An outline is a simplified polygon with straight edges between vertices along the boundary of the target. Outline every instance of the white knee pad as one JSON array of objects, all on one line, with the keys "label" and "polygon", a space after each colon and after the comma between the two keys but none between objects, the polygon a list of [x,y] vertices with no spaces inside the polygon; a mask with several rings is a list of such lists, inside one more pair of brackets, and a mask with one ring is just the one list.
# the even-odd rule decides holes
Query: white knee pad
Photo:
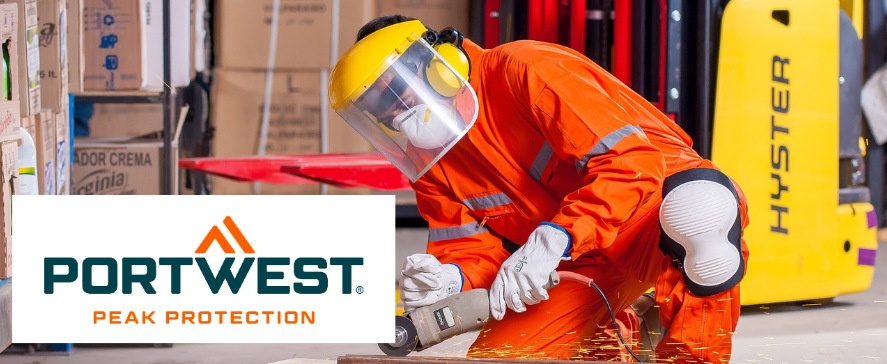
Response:
[{"label": "white knee pad", "polygon": [[699,179],[682,183],[667,192],[661,205],[659,214],[662,231],[671,239],[665,245],[669,247],[673,256],[681,260],[685,282],[692,293],[699,296],[708,296],[728,290],[737,284],[742,277],[744,269],[743,259],[741,255],[738,213],[738,203],[734,192],[723,184],[715,181]]}]

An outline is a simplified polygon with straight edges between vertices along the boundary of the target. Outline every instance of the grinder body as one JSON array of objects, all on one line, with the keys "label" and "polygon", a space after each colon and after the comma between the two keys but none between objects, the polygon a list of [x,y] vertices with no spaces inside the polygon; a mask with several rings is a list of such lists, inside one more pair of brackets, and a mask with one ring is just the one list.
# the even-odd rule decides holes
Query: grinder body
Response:
[{"label": "grinder body", "polygon": [[[490,310],[489,289],[473,289],[448,297],[433,304],[410,311],[403,316],[396,317],[396,343],[379,343],[380,349],[389,356],[405,356],[413,351],[421,351],[460,334],[481,329],[490,318]],[[549,280],[543,287],[548,290],[558,285],[560,281],[558,273],[554,271],[550,275]]]},{"label": "grinder body", "polygon": [[490,317],[490,310],[489,291],[485,289],[473,289],[446,298],[431,305],[419,308],[408,314],[410,320],[415,325],[420,345],[415,350],[420,350],[435,345],[460,334],[481,329]]}]

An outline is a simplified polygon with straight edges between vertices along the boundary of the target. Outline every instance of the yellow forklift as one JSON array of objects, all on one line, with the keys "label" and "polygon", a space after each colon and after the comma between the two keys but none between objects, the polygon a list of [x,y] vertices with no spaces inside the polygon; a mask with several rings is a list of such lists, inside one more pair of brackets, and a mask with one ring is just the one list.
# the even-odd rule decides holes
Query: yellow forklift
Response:
[{"label": "yellow forklift", "polygon": [[742,304],[831,299],[838,295],[863,291],[869,287],[873,277],[877,243],[875,236],[878,218],[871,201],[870,189],[865,185],[863,124],[860,97],[864,78],[862,1],[753,0],[728,2],[723,10],[713,111],[712,160],[740,183],[748,198],[751,223],[745,233],[752,253],[742,295]]},{"label": "yellow forklift", "polygon": [[[532,39],[558,43],[578,50],[607,69],[673,119],[693,137],[695,150],[713,161],[741,185],[749,201],[750,224],[745,233],[751,254],[743,285],[742,304],[827,301],[839,295],[866,290],[872,283],[877,248],[876,233],[879,217],[872,203],[883,206],[883,160],[875,158],[869,177],[865,168],[866,149],[882,151],[865,143],[860,95],[865,78],[864,65],[875,70],[884,60],[884,4],[880,1],[844,0],[537,0],[473,1],[471,38],[487,48],[516,39]],[[871,52],[863,52],[864,38]]]}]

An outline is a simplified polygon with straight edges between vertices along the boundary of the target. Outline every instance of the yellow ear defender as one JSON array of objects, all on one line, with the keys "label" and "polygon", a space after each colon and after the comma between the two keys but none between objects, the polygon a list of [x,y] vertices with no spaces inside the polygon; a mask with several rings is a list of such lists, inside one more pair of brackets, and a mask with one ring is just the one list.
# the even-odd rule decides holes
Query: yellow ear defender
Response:
[{"label": "yellow ear defender", "polygon": [[[467,53],[462,46],[465,36],[451,26],[438,33],[430,30],[425,33],[424,38],[435,50],[440,56],[447,63],[460,75],[466,80],[470,80],[471,65]],[[454,97],[463,86],[457,76],[439,59],[435,58],[426,65],[425,78],[428,83],[436,92],[445,97]]]}]

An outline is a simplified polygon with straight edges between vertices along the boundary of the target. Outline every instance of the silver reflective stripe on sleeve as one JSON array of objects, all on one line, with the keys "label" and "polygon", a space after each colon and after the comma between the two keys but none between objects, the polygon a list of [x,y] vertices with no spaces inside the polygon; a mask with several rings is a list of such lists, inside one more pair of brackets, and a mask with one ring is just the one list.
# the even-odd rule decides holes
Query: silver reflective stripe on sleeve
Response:
[{"label": "silver reflective stripe on sleeve", "polygon": [[471,222],[458,227],[434,228],[429,230],[429,242],[448,240],[468,237],[477,234],[483,233],[489,230],[485,227],[481,227],[479,223],[475,222]]},{"label": "silver reflective stripe on sleeve", "polygon": [[539,182],[541,179],[542,174],[548,162],[551,158],[553,154],[553,150],[550,145],[546,140],[536,157],[532,165],[530,172],[531,177],[536,181]]},{"label": "silver reflective stripe on sleeve", "polygon": [[500,193],[492,195],[484,196],[466,199],[461,202],[471,210],[483,209],[501,206],[513,203],[504,193]]},{"label": "silver reflective stripe on sleeve", "polygon": [[581,171],[593,157],[606,153],[608,151],[621,140],[630,135],[636,133],[644,134],[643,130],[639,127],[631,125],[627,125],[611,133],[602,139],[584,156],[580,160],[576,162],[577,171]]}]

